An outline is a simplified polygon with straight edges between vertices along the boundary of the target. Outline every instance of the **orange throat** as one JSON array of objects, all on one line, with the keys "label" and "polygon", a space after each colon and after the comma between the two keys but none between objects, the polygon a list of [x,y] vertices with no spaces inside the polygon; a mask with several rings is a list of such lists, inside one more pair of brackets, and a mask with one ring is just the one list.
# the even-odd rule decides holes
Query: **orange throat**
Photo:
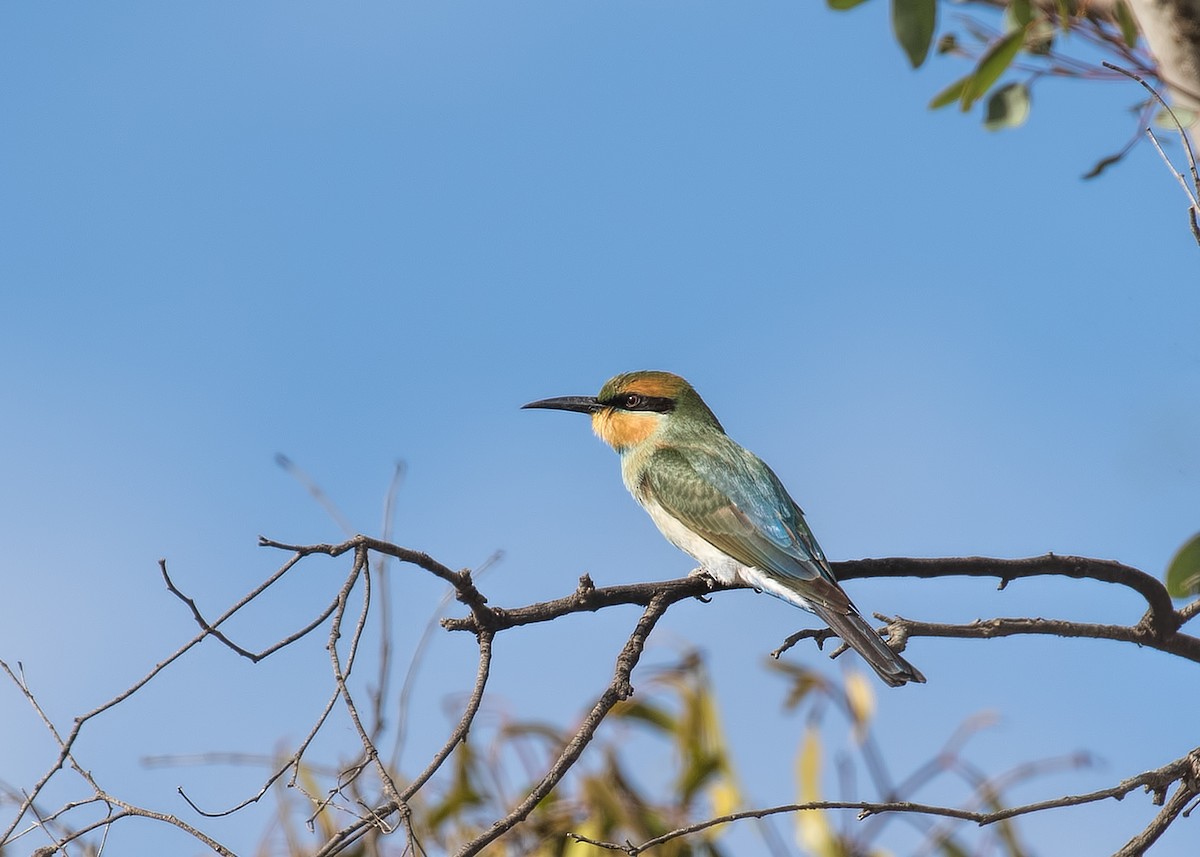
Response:
[{"label": "orange throat", "polygon": [[650,412],[632,412],[606,408],[592,415],[593,430],[598,437],[616,450],[620,451],[640,444],[650,437],[659,427],[663,418],[661,414]]}]

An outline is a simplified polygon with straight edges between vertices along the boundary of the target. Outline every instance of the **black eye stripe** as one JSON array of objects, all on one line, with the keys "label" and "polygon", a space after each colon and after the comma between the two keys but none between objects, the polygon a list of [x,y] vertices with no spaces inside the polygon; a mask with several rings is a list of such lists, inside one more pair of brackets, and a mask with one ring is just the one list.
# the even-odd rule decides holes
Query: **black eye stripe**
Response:
[{"label": "black eye stripe", "polygon": [[675,409],[675,401],[668,397],[650,396],[632,393],[624,393],[606,398],[599,403],[603,405],[627,411],[648,411],[662,413],[668,413]]}]

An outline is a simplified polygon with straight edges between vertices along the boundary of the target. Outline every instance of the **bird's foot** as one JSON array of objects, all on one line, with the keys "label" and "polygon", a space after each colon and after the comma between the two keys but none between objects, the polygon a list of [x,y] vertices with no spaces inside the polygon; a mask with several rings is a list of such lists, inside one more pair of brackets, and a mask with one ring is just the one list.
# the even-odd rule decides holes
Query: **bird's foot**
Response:
[{"label": "bird's foot", "polygon": [[[700,579],[705,585],[710,592],[714,590],[718,587],[718,582],[707,570],[702,567],[698,567],[689,572],[688,576]],[[706,595],[699,594],[694,597],[703,602],[707,603],[712,599]]]},{"label": "bird's foot", "polygon": [[[771,658],[778,659],[785,652],[803,639],[814,639],[819,650],[823,650],[825,641],[832,637],[838,636],[830,629],[824,628],[822,629],[803,629],[787,637],[781,646],[770,653]],[[836,657],[842,653],[847,647],[843,644],[829,656]]]}]

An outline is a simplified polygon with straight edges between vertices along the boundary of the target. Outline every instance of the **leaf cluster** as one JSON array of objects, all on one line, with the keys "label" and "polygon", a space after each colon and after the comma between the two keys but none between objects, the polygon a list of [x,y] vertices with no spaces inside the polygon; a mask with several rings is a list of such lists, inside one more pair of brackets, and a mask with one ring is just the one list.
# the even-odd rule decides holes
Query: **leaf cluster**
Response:
[{"label": "leaf cluster", "polygon": [[[945,24],[949,0],[890,0],[891,22],[894,37],[913,69],[924,65],[931,53],[969,60],[972,69],[941,90],[930,101],[931,110],[957,105],[964,114],[982,102],[984,127],[994,131],[1023,125],[1031,113],[1033,87],[1039,80],[1050,77],[1117,79],[1100,62],[1107,57],[1149,79],[1156,79],[1155,63],[1143,47],[1138,26],[1125,0],[1119,0],[1106,12],[1080,0],[1055,0],[1046,3],[1029,0],[970,0],[954,3],[951,24]],[[868,0],[827,0],[830,9],[844,11],[860,5]]]}]

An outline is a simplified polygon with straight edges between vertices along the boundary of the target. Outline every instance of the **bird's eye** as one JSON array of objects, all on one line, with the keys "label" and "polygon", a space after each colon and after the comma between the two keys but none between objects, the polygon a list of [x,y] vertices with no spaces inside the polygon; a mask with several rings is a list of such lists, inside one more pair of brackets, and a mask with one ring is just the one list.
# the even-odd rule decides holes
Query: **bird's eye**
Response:
[{"label": "bird's eye", "polygon": [[626,395],[623,403],[625,408],[630,409],[634,409],[643,403],[643,399],[640,395],[631,393]]}]

